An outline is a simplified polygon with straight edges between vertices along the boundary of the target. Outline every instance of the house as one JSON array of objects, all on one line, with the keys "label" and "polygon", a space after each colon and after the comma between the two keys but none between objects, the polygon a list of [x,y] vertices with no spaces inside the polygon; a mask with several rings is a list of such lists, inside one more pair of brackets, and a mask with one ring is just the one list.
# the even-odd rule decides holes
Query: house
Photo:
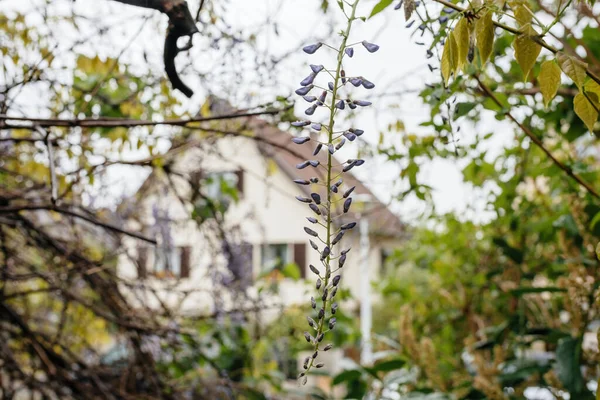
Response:
[{"label": "house", "polygon": [[[310,248],[308,238],[303,229],[311,212],[306,205],[296,201],[295,196],[304,195],[307,187],[294,184],[292,179],[309,177],[315,171],[296,170],[295,165],[306,159],[315,159],[310,148],[292,144],[291,135],[257,117],[241,117],[232,121],[218,122],[218,136],[192,132],[184,143],[176,144],[174,154],[164,162],[171,174],[152,173],[137,192],[135,201],[126,201],[120,210],[128,214],[126,227],[157,239],[158,244],[155,248],[133,238],[124,238],[127,251],[119,258],[118,274],[128,283],[131,299],[151,306],[174,308],[189,314],[210,314],[218,310],[226,312],[250,307],[257,302],[266,310],[277,305],[307,304],[314,281],[309,264],[319,265],[319,254]],[[351,174],[346,172],[341,190],[355,185],[354,199],[369,197],[367,207],[355,206],[353,220],[368,220],[370,241],[368,260],[371,279],[377,279],[388,251],[399,245],[405,233],[404,226],[394,214],[372,194],[368,188]],[[360,261],[359,228],[344,236],[343,247],[352,249],[343,272],[342,285],[357,299],[360,291]],[[279,293],[261,297],[265,287],[278,284]],[[215,101],[212,112],[231,114]],[[289,278],[297,274],[309,280]],[[322,153],[318,158],[324,163],[327,157]]]}]

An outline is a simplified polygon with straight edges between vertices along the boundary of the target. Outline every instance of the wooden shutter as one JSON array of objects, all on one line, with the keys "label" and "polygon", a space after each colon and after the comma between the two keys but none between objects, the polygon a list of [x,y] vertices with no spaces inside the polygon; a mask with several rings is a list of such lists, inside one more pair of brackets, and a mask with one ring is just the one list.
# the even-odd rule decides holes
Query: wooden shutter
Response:
[{"label": "wooden shutter", "polygon": [[237,189],[239,197],[240,197],[243,195],[244,191],[244,171],[242,170],[238,170],[234,173],[236,173],[237,179]]},{"label": "wooden shutter", "polygon": [[191,247],[189,246],[184,246],[179,249],[181,250],[180,257],[180,277],[183,278],[187,278],[190,276],[191,256]]},{"label": "wooden shutter", "polygon": [[147,278],[147,269],[149,249],[148,247],[138,247],[137,250],[137,262],[138,278],[143,279]]},{"label": "wooden shutter", "polygon": [[299,266],[300,272],[302,278],[306,278],[306,243],[295,243],[294,246],[294,262]]}]

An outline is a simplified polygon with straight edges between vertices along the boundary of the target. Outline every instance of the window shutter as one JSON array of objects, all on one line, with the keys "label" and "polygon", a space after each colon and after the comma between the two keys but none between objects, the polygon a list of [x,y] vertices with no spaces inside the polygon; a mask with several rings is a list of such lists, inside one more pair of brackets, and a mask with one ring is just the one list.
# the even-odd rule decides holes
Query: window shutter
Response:
[{"label": "window shutter", "polygon": [[236,173],[237,179],[237,185],[238,195],[241,197],[243,195],[244,191],[244,171],[242,170],[238,170],[234,173]]},{"label": "window shutter", "polygon": [[191,254],[191,247],[189,246],[183,246],[185,247],[181,247],[180,268],[180,277],[183,278],[187,278],[190,276]]},{"label": "window shutter", "polygon": [[294,262],[299,266],[300,272],[302,278],[306,278],[306,243],[295,243],[294,246]]},{"label": "window shutter", "polygon": [[137,250],[138,255],[137,260],[138,279],[139,278],[144,280],[147,276],[147,272],[148,256],[149,248],[147,247],[138,247]]}]

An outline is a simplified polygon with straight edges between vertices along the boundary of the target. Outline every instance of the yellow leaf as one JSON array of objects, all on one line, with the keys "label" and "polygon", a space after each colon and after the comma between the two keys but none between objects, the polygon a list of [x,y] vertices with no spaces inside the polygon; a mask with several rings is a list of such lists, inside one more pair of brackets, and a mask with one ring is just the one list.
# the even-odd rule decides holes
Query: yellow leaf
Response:
[{"label": "yellow leaf", "polygon": [[561,71],[560,69],[554,60],[548,60],[542,63],[540,73],[538,77],[541,92],[543,96],[545,106],[547,107],[551,100],[555,97],[561,82]]},{"label": "yellow leaf", "polygon": [[537,58],[541,51],[541,46],[530,38],[538,33],[532,28],[528,28],[526,32],[516,37],[513,44],[515,52],[515,57],[524,74],[524,80],[526,80],[535,63]]},{"label": "yellow leaf", "polygon": [[494,35],[494,26],[492,17],[494,12],[488,11],[476,22],[475,31],[477,45],[479,52],[481,60],[482,66],[486,63],[489,58],[491,54],[493,49]]},{"label": "yellow leaf", "polygon": [[455,72],[457,67],[458,51],[457,45],[452,31],[446,39],[442,55],[441,62],[441,70],[445,85],[447,86],[452,73]]},{"label": "yellow leaf", "polygon": [[512,1],[509,3],[514,13],[514,17],[521,28],[525,27],[530,24],[533,16],[529,9],[527,7],[526,3],[522,1]]},{"label": "yellow leaf", "polygon": [[600,107],[600,85],[594,81],[592,80],[588,80],[584,85],[584,92],[586,93],[588,100],[592,101],[595,108],[597,111]]},{"label": "yellow leaf", "polygon": [[566,54],[559,52],[557,58],[559,65],[563,72],[573,80],[580,90],[584,82],[586,76],[586,72],[587,64],[584,62],[576,58]]},{"label": "yellow leaf", "polygon": [[458,50],[457,59],[457,68],[461,68],[466,62],[469,49],[470,39],[470,32],[467,19],[461,18],[462,19],[458,22],[453,31]]},{"label": "yellow leaf", "polygon": [[596,110],[584,94],[578,93],[574,99],[574,110],[577,115],[585,124],[590,131],[593,132],[594,125],[598,118],[598,113]]}]

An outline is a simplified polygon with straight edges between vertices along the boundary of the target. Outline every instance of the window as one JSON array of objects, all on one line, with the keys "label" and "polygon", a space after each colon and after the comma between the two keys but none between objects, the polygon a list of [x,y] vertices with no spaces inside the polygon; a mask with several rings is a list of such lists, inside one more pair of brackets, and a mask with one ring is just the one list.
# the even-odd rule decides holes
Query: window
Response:
[{"label": "window", "polygon": [[138,248],[138,257],[137,261],[138,277],[145,278],[149,275],[160,278],[185,278],[189,277],[190,271],[191,247],[186,246],[180,247],[157,247],[153,248],[149,247],[142,247]]},{"label": "window", "polygon": [[237,202],[243,193],[243,171],[239,170],[237,171],[217,172],[205,173],[201,175],[198,186],[200,195],[195,202],[195,214],[204,219],[209,219],[214,217],[215,212],[224,213],[229,207],[232,202]]},{"label": "window", "polygon": [[306,278],[306,243],[279,244],[263,244],[261,250],[261,266],[260,273],[263,274],[276,270],[283,271],[286,265],[293,264],[297,265],[300,275],[298,278]]}]

